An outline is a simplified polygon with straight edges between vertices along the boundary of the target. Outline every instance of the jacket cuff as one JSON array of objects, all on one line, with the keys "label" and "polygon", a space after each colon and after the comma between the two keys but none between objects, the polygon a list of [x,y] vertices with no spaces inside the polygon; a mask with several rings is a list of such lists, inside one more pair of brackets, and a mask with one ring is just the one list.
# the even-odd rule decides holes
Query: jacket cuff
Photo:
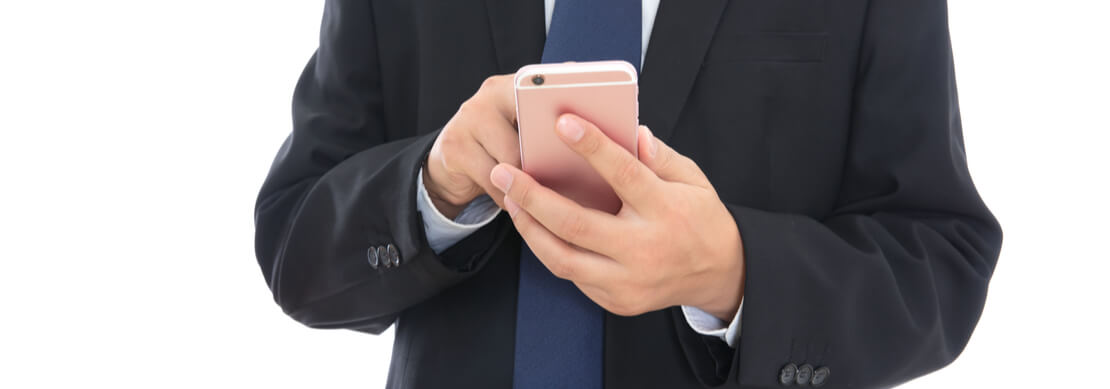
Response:
[{"label": "jacket cuff", "polygon": [[500,208],[496,204],[489,196],[485,195],[479,197],[469,203],[454,220],[448,218],[437,209],[430,197],[423,182],[423,169],[417,174],[417,191],[416,208],[421,215],[428,244],[436,254],[441,254],[448,248],[492,222],[500,212]]},{"label": "jacket cuff", "polygon": [[740,305],[736,313],[731,322],[726,322],[698,308],[690,306],[681,306],[681,310],[688,325],[696,332],[703,335],[719,339],[727,343],[730,348],[735,348],[739,338],[739,332],[743,308],[743,301],[742,299]]}]

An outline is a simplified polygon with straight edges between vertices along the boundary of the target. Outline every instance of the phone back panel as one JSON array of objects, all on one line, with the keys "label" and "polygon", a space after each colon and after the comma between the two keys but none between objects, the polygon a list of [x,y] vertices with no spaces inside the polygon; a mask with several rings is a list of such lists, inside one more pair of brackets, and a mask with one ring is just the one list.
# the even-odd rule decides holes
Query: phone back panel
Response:
[{"label": "phone back panel", "polygon": [[[558,117],[565,113],[575,114],[597,125],[606,135],[635,156],[637,152],[636,141],[638,121],[637,82],[635,70],[628,62],[618,61],[593,62],[529,65],[518,71],[515,79],[518,126],[521,152],[522,168],[542,184],[585,206],[615,214],[620,210],[621,202],[611,187],[584,159],[568,147],[558,136],[555,127]],[[538,86],[534,79],[538,75],[544,79]]]}]

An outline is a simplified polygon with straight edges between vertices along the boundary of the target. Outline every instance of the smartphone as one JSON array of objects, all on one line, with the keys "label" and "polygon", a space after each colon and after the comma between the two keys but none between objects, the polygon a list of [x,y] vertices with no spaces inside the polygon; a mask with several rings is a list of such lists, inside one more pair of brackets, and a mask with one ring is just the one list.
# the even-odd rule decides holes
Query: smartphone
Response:
[{"label": "smartphone", "polygon": [[573,62],[524,66],[515,74],[514,85],[522,169],[544,185],[584,206],[615,214],[620,210],[622,203],[611,187],[587,162],[560,139],[555,128],[556,122],[562,114],[573,113],[593,123],[610,138],[636,156],[637,152],[638,102],[638,83],[636,69],[627,61],[598,61],[594,62]]}]

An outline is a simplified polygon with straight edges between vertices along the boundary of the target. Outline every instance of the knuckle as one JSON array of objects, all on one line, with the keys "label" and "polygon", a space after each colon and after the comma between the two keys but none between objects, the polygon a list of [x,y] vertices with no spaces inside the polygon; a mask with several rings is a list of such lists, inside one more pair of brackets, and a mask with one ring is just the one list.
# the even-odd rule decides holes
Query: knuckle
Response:
[{"label": "knuckle", "polygon": [[453,147],[451,143],[444,139],[443,146],[438,150],[440,159],[443,163],[443,165],[449,172],[454,170],[456,165],[457,155],[457,148]]},{"label": "knuckle", "polygon": [[676,160],[676,164],[683,169],[688,173],[701,171],[696,162],[692,159],[687,156],[679,155],[672,158]]},{"label": "knuckle", "polygon": [[552,274],[559,278],[571,280],[575,276],[573,266],[571,266],[567,260],[563,259],[559,259],[551,262],[548,267]]},{"label": "knuckle", "polygon": [[687,156],[683,155],[676,155],[672,154],[672,159],[674,159],[680,161],[682,165],[689,166],[696,166],[696,162]]},{"label": "knuckle", "polygon": [[483,111],[486,104],[480,99],[475,96],[463,102],[460,106],[458,113],[461,116],[469,116],[477,114]]},{"label": "knuckle", "polygon": [[440,164],[444,172],[450,175],[456,174],[456,172],[453,167],[453,166],[447,158],[445,154],[441,150],[439,158]]},{"label": "knuckle", "polygon": [[[513,220],[514,227],[522,238],[523,239],[522,244],[528,244],[527,239],[531,236],[534,227],[533,224],[535,224],[526,217],[519,217]],[[546,266],[547,262],[542,259],[544,258],[540,258],[542,263],[543,262]],[[536,257],[539,257],[538,253]]]},{"label": "knuckle", "polygon": [[562,220],[561,231],[566,240],[571,241],[575,241],[582,237],[586,236],[588,227],[584,219],[580,215],[574,214],[569,214]]},{"label": "knuckle", "polygon": [[579,150],[585,155],[591,155],[599,153],[603,145],[601,137],[595,136],[592,132],[587,132],[578,143]]},{"label": "knuckle", "polygon": [[666,171],[671,169],[674,164],[674,160],[676,159],[675,155],[671,153],[662,153],[662,158],[657,160],[657,168],[661,171]]},{"label": "knuckle", "polygon": [[464,149],[459,145],[455,143],[445,143],[443,147],[439,150],[443,164],[447,171],[454,173],[458,173],[465,169],[465,163],[467,160]]},{"label": "knuckle", "polygon": [[440,158],[443,169],[447,174],[452,175],[457,173],[456,165],[453,162],[453,154],[445,152],[442,152]]},{"label": "knuckle", "polygon": [[638,162],[629,158],[625,158],[619,163],[616,171],[615,171],[613,179],[615,184],[622,186],[628,186],[636,183],[639,179],[641,170]]},{"label": "knuckle", "polygon": [[616,297],[612,303],[614,309],[613,313],[623,316],[634,316],[639,315],[645,312],[643,308],[644,305],[638,297],[638,293],[628,290],[624,290]]},{"label": "knuckle", "polygon": [[483,82],[480,87],[480,90],[487,90],[496,88],[501,81],[502,77],[498,76],[488,76]]},{"label": "knuckle", "polygon": [[453,149],[458,147],[461,143],[461,137],[458,132],[457,127],[453,126],[447,128],[439,135],[439,142],[442,149]]},{"label": "knuckle", "polygon": [[614,314],[621,316],[632,316],[631,310],[624,304],[624,299],[620,296],[620,292],[616,290],[609,290],[609,296],[605,302],[604,308]]},{"label": "knuckle", "polygon": [[532,205],[532,185],[524,182],[514,182],[509,192],[516,192],[516,200],[520,205],[522,207],[527,208]]}]

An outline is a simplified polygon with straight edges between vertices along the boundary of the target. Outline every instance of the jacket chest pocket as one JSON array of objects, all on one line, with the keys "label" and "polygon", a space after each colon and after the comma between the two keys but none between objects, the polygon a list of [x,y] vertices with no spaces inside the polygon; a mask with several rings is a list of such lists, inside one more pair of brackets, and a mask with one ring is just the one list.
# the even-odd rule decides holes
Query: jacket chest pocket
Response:
[{"label": "jacket chest pocket", "polygon": [[820,75],[827,48],[828,36],[824,33],[768,33],[752,32],[716,36],[703,64],[703,70],[708,79],[719,80],[720,86],[732,89],[719,91],[724,95],[739,93],[749,96],[791,96],[800,97],[813,94],[820,83]]},{"label": "jacket chest pocket", "polygon": [[[701,104],[687,106],[687,114],[698,121],[702,130],[710,130],[713,135],[698,140],[718,158],[707,158],[707,171],[722,197],[727,200],[772,209],[794,209],[790,201],[775,198],[779,190],[775,183],[791,176],[791,172],[809,167],[797,165],[797,156],[822,153],[832,133],[822,127],[822,99],[825,86],[827,33],[754,33],[717,35],[704,61],[691,100]],[[736,163],[736,155],[742,156],[742,163]]]},{"label": "jacket chest pocket", "polygon": [[[826,0],[732,0],[728,4],[703,63],[703,70],[707,79],[721,80],[720,87],[741,88],[741,94],[748,96],[794,96],[805,95],[818,82],[829,40],[825,17]],[[722,91],[726,95],[732,95],[738,91]]]}]

